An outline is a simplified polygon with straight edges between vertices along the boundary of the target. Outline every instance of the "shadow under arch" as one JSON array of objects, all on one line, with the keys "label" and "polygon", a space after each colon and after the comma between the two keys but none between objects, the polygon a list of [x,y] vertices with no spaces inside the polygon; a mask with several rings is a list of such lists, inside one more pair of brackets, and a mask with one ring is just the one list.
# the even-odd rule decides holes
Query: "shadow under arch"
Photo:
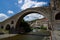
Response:
[{"label": "shadow under arch", "polygon": [[55,20],[60,20],[60,12],[55,15]]},{"label": "shadow under arch", "polygon": [[11,25],[7,24],[5,30],[10,30],[10,26]]},{"label": "shadow under arch", "polygon": [[46,18],[48,19],[47,15],[39,11],[34,10],[30,10],[32,11],[28,11],[23,13],[22,14],[18,19],[17,23],[16,24],[16,28],[15,28],[18,34],[19,30],[19,28],[22,20],[23,18],[24,17],[29,14],[33,13],[37,13],[42,15]]}]

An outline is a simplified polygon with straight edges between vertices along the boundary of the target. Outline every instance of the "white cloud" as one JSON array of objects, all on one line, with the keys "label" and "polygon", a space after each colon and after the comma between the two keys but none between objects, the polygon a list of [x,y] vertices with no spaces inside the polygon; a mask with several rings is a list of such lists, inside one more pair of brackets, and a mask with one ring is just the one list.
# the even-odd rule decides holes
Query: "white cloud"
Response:
[{"label": "white cloud", "polygon": [[35,7],[40,7],[47,4],[47,2],[38,2],[29,0],[25,0],[23,5],[21,7],[22,10],[24,10],[28,8]]},{"label": "white cloud", "polygon": [[[25,3],[21,8],[23,10],[24,10],[31,7],[33,5],[30,1],[29,3]],[[31,4],[31,5],[30,6],[30,4]]]},{"label": "white cloud", "polygon": [[48,3],[44,2],[38,2],[38,4],[37,2],[35,6],[32,7],[40,7]]},{"label": "white cloud", "polygon": [[7,10],[9,11],[7,13],[11,14],[15,13],[11,10]]},{"label": "white cloud", "polygon": [[[40,14],[34,13],[30,13],[32,14],[29,14],[26,16],[24,18],[25,21],[31,21],[36,19],[40,19],[44,18],[44,16]],[[37,17],[37,15],[38,15],[38,16]]]},{"label": "white cloud", "polygon": [[23,2],[22,0],[18,0],[18,2],[19,4]]},{"label": "white cloud", "polygon": [[0,22],[1,22],[7,19],[8,17],[8,16],[2,13],[0,13]]}]

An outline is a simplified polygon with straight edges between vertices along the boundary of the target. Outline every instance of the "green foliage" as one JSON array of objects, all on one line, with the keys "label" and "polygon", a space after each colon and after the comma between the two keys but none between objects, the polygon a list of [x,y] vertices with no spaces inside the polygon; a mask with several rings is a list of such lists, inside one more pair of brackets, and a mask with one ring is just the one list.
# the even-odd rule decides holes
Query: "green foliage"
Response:
[{"label": "green foliage", "polygon": [[44,30],[47,30],[47,27],[44,27]]},{"label": "green foliage", "polygon": [[47,30],[47,27],[44,27],[43,25],[39,28],[42,29]]},{"label": "green foliage", "polygon": [[30,32],[31,30],[31,29],[29,24],[23,20],[22,19],[20,26],[21,26],[20,29],[22,27],[24,31],[25,29],[25,32]]},{"label": "green foliage", "polygon": [[45,28],[44,27],[43,24],[40,28],[41,29]]}]

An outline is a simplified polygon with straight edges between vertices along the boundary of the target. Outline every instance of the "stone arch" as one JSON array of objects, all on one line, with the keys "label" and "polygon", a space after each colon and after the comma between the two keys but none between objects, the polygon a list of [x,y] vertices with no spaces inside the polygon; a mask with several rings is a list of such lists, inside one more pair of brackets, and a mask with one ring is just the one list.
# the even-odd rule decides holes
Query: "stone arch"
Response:
[{"label": "stone arch", "polygon": [[58,12],[55,16],[55,20],[60,20],[60,12]]},{"label": "stone arch", "polygon": [[3,27],[5,26],[1,26],[1,29],[5,28]]},{"label": "stone arch", "polygon": [[10,30],[10,25],[8,23],[5,28],[5,30]]},{"label": "stone arch", "polygon": [[24,12],[22,12],[18,18],[17,22],[16,23],[16,27],[15,25],[17,31],[18,29],[18,27],[20,23],[23,18],[24,17],[29,14],[32,13],[38,13],[44,16],[45,16],[45,18],[49,19],[47,14],[46,14],[39,10],[37,10],[33,9],[35,10],[31,9],[29,10],[28,10]]},{"label": "stone arch", "polygon": [[14,21],[12,19],[11,24],[14,24]]}]

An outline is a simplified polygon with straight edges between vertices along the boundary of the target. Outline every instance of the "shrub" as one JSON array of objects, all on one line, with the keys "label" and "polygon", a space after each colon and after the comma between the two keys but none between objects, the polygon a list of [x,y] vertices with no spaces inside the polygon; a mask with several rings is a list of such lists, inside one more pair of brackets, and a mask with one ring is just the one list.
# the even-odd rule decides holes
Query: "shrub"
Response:
[{"label": "shrub", "polygon": [[47,27],[44,27],[43,25],[39,28],[42,29],[47,30]]}]

